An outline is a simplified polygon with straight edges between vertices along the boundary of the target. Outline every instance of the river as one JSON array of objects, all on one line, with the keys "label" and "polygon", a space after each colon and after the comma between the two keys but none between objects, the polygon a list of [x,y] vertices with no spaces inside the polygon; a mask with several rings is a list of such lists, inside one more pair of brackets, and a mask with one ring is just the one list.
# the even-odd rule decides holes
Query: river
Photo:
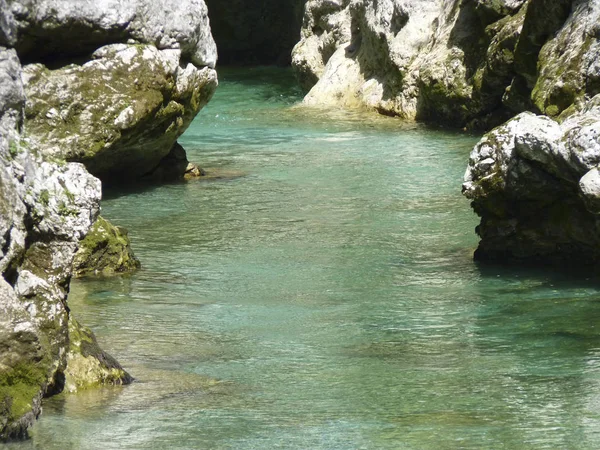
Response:
[{"label": "river", "polygon": [[224,177],[106,194],[102,215],[128,229],[143,269],[131,276],[73,282],[70,303],[75,316],[95,331],[102,346],[120,361],[137,380],[132,386],[104,388],[45,400],[44,412],[27,442],[8,446],[20,449],[595,449],[600,444],[600,291],[595,280],[558,271],[478,266],[471,258],[478,241],[474,229],[478,221],[460,191],[468,155],[478,136],[415,125],[373,114],[308,109],[299,105],[301,95],[289,70],[258,68],[220,71],[221,84],[215,96],[180,140],[192,161],[222,173]]}]

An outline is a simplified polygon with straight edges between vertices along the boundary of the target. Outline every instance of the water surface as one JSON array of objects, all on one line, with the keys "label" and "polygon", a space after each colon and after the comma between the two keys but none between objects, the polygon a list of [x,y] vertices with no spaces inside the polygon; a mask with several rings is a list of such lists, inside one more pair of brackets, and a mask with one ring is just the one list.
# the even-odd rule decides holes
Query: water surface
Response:
[{"label": "water surface", "polygon": [[222,72],[219,91],[181,140],[194,162],[240,176],[214,181],[195,181],[106,196],[102,213],[117,224],[128,227],[143,269],[131,277],[74,282],[70,302],[75,315],[95,330],[103,347],[119,359],[138,381],[132,385],[49,399],[29,441],[14,448],[59,449],[521,449],[598,449],[600,432],[600,293],[594,281],[555,272],[477,266],[472,260],[477,219],[460,193],[460,184],[474,136],[404,124],[396,119],[341,111],[308,110],[296,105],[301,97],[289,72],[275,68]]}]

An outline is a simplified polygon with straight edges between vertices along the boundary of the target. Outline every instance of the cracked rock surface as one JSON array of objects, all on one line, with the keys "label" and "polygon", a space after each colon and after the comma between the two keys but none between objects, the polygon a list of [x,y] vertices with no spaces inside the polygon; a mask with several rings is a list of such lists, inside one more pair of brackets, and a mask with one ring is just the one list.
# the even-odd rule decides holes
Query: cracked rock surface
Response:
[{"label": "cracked rock surface", "polygon": [[500,0],[496,1],[384,0],[373,2],[365,0],[309,0],[306,5],[301,40],[294,49],[292,63],[300,82],[307,90],[306,103],[370,108],[385,114],[455,126],[490,129],[522,111],[540,112],[553,117],[571,113],[573,106],[583,99],[600,93],[598,54],[600,3],[596,0]]},{"label": "cracked rock surface", "polygon": [[482,217],[477,230],[481,240],[475,257],[485,260],[532,262],[541,263],[568,263],[578,265],[597,264],[600,260],[600,175],[597,168],[600,163],[600,96],[596,96],[580,111],[561,123],[545,116],[523,113],[484,136],[471,153],[463,187],[464,194],[471,200],[475,212]]}]

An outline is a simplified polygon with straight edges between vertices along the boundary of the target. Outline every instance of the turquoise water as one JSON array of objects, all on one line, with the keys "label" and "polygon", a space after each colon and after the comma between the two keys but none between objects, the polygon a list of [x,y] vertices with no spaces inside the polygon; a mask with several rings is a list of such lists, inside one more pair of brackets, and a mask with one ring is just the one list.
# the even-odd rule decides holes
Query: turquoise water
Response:
[{"label": "turquoise water", "polygon": [[143,269],[131,277],[74,282],[70,302],[75,315],[95,330],[103,347],[119,359],[138,381],[132,385],[49,399],[29,441],[14,448],[69,449],[592,449],[600,447],[600,292],[593,280],[555,272],[477,266],[470,257],[478,241],[473,231],[478,221],[459,191],[473,136],[403,124],[395,119],[349,112],[309,110],[296,105],[301,97],[288,71],[275,68],[221,72],[221,87],[181,140],[192,160],[231,176],[212,181],[197,181],[107,195],[102,214],[128,229]]}]

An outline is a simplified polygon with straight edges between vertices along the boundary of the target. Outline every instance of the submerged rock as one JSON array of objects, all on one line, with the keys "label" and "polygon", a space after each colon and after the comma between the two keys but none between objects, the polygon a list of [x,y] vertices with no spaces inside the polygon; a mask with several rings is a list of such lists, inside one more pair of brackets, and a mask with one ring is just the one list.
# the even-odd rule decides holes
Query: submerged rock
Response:
[{"label": "submerged rock", "polygon": [[115,226],[102,217],[98,217],[93,226],[81,242],[73,263],[73,270],[74,276],[79,277],[90,275],[100,275],[107,276],[135,271],[140,267],[140,263],[133,253],[127,229]]},{"label": "submerged rock", "polygon": [[475,212],[482,217],[477,230],[481,240],[475,256],[483,260],[518,261],[544,263],[597,264],[600,259],[600,182],[597,168],[600,163],[600,96],[596,96],[582,111],[559,123],[545,116],[523,113],[487,134],[477,145],[471,155],[463,187],[464,194],[471,200]]}]

